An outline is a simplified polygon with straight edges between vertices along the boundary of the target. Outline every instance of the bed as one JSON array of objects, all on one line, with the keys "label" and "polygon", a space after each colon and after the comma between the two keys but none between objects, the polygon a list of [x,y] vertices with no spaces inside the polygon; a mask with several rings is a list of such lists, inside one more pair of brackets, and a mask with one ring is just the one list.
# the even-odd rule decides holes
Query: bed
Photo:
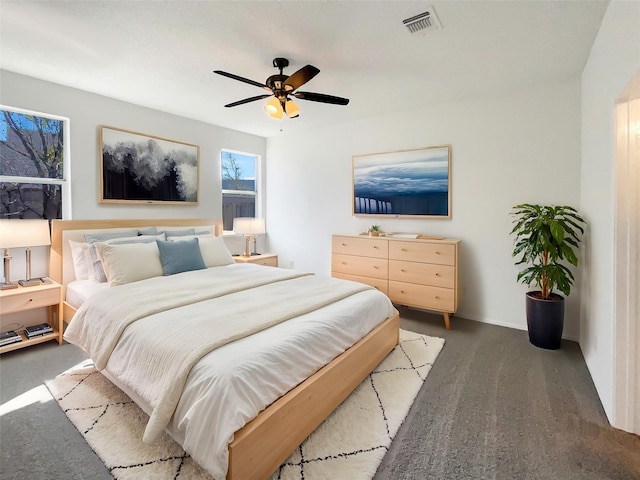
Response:
[{"label": "bed", "polygon": [[[398,343],[399,313],[389,304],[382,308],[385,303],[375,290],[359,288],[334,302],[328,298],[318,301],[319,307],[311,311],[299,310],[295,319],[278,322],[267,328],[263,327],[251,335],[223,345],[202,357],[189,372],[182,397],[178,399],[168,424],[158,423],[155,428],[165,428],[194,458],[217,478],[239,479],[268,478],[298,445],[330,414]],[[233,358],[232,351],[244,352],[256,350],[248,342],[271,346],[292,339],[291,347],[306,352],[306,345],[292,343],[298,336],[295,325],[306,323],[313,326],[319,318],[332,319],[334,331],[325,335],[338,336],[345,346],[327,344],[326,349],[344,349],[334,355],[317,346],[308,349],[328,357],[322,365],[304,367],[315,369],[289,386],[290,379],[280,381],[280,372],[265,370],[260,375],[284,390],[248,419],[233,432],[224,454],[224,475],[219,467],[208,467],[206,455],[195,444],[202,443],[190,433],[189,420],[195,410],[188,404],[192,387],[210,367],[207,360],[220,356],[209,363],[224,364],[219,358]],[[78,311],[77,324],[91,323],[99,297],[108,297],[126,289],[106,287],[76,280],[71,251],[72,242],[81,240],[86,233],[122,231],[133,228],[146,229],[152,227],[181,228],[209,226],[213,236],[221,233],[221,221],[216,219],[177,219],[173,220],[104,220],[52,221],[51,277],[64,286],[63,321],[69,325]],[[233,264],[165,277],[151,278],[131,283],[126,287],[142,285],[156,292],[165,288],[172,292],[181,287],[179,277],[193,275],[193,284],[207,284],[207,288],[199,288],[205,296],[183,308],[200,308],[207,302],[219,302],[218,296],[209,291],[224,290],[224,284],[240,284],[245,271],[249,277],[267,277],[267,270],[272,270],[280,286],[269,284],[264,287],[274,289],[268,294],[280,299],[275,305],[291,304],[295,307],[305,295],[283,296],[281,285],[287,283],[287,290],[304,289],[305,281],[320,293],[325,282],[332,282],[336,279],[309,278],[302,272],[243,264]],[[100,360],[102,343],[109,344],[114,336],[120,342],[111,350],[117,353],[104,356],[104,374],[154,418],[154,405],[129,384],[135,374],[122,369],[123,359],[132,353],[126,346],[137,327],[123,327],[127,333],[119,340],[119,334],[114,335],[102,325],[103,330],[88,331],[87,336],[95,339],[96,357]],[[342,333],[353,327],[336,330],[336,321],[346,318],[347,311],[363,317],[352,323],[357,327],[353,333]],[[261,300],[241,301],[258,290],[248,284],[249,290],[228,292],[224,295],[231,299],[236,295],[236,304],[252,304]],[[290,354],[272,364],[286,366],[287,376],[297,363],[305,364]],[[166,313],[147,313],[143,316],[146,321],[172,323]],[[227,307],[219,303],[212,303],[208,310],[225,311]],[[230,274],[233,281],[220,280],[215,288],[215,277]],[[331,286],[332,295],[343,286],[348,292],[353,285]],[[266,315],[249,315],[245,317],[270,317]],[[191,419],[192,426],[203,423]],[[198,316],[184,313],[183,318]],[[230,318],[236,313],[229,313],[224,318]],[[228,321],[232,325],[246,323]],[[70,325],[68,332],[77,330]],[[172,314],[179,311],[169,307]],[[270,362],[263,362],[268,370]],[[261,358],[259,352],[253,361]],[[87,305],[78,307],[85,300]]]}]

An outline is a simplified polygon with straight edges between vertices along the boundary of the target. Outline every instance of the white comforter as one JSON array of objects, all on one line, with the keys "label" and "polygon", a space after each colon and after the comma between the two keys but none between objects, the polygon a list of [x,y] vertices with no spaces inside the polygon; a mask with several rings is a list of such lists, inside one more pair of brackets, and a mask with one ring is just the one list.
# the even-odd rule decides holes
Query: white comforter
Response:
[{"label": "white comforter", "polygon": [[[318,319],[316,311],[334,301],[350,296],[367,288],[359,284],[303,274],[288,270],[259,267],[254,265],[232,265],[144,281],[112,289],[91,299],[80,308],[65,335],[67,340],[87,350],[100,369],[107,367],[106,372],[151,414],[144,441],[153,441],[171,421],[169,431],[199,463],[217,478],[225,478],[227,462],[227,446],[236,431],[265,407],[360,338],[393,311],[389,301],[382,310],[374,322],[329,357],[317,364],[305,365],[304,377],[278,384],[278,380],[264,371],[257,375],[235,378],[235,386],[230,388],[220,383],[225,374],[218,364],[216,380],[212,380],[205,361],[197,362],[213,349],[232,351],[246,340],[232,342],[248,335],[263,343],[270,335],[250,335],[293,317]],[[291,350],[299,349],[298,358],[314,354],[303,344],[298,347],[292,339]],[[263,396],[258,390],[266,378],[267,395]],[[279,329],[286,339],[288,326],[278,324]],[[276,348],[288,348],[286,343]],[[219,354],[215,363],[221,364]]]}]

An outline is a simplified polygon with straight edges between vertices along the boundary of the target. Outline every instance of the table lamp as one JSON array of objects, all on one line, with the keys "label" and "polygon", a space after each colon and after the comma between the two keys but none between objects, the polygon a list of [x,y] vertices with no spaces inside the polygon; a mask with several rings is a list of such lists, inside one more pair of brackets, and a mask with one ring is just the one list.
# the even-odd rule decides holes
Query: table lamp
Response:
[{"label": "table lamp", "polygon": [[3,289],[14,288],[18,285],[10,281],[10,270],[11,258],[8,253],[8,249],[13,248],[21,248],[26,247],[26,260],[27,272],[26,279],[18,281],[19,285],[26,286],[42,285],[41,278],[31,279],[31,247],[38,246],[51,245],[49,226],[48,220],[30,219],[0,219],[0,248],[4,248],[4,269],[5,283],[0,287]]},{"label": "table lamp", "polygon": [[[245,253],[242,255],[248,257],[252,255],[257,255],[256,248],[257,241],[256,240],[256,235],[266,233],[265,224],[265,220],[260,218],[246,217],[238,217],[234,219],[233,229],[235,234],[241,234],[245,236]],[[249,247],[249,241],[253,236],[254,244],[253,253],[250,252]]]}]

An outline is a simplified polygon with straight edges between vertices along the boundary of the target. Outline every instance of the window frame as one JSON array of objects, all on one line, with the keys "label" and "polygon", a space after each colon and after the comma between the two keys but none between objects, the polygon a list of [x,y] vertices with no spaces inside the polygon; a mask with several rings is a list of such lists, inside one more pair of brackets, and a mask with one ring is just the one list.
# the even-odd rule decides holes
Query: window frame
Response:
[{"label": "window frame", "polygon": [[0,183],[15,183],[60,185],[61,191],[62,201],[61,211],[62,219],[71,219],[72,215],[71,194],[71,177],[70,173],[71,169],[70,140],[70,118],[57,115],[0,104],[0,110],[26,115],[35,116],[63,122],[63,174],[61,179],[45,177],[28,177],[8,175],[0,175]]},{"label": "window frame", "polygon": [[[259,154],[225,148],[221,148],[219,156],[220,162],[220,169],[219,167],[220,176],[221,198],[222,208],[224,211],[224,198],[225,194],[231,195],[232,194],[253,195],[255,198],[255,218],[263,218],[263,197],[262,193],[263,191],[262,184],[263,180],[262,161],[262,156]],[[223,161],[223,155],[226,153],[235,154],[254,158],[255,162],[255,191],[222,189],[223,176],[223,171],[222,167]],[[233,230],[224,230],[223,234],[234,234]]]}]

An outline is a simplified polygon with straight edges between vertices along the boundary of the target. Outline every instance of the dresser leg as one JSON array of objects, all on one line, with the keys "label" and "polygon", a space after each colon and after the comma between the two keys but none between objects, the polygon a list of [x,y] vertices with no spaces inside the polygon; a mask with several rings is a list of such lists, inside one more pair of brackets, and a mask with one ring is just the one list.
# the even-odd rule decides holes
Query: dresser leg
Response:
[{"label": "dresser leg", "polygon": [[449,313],[445,312],[442,314],[444,315],[444,319],[446,330],[450,330],[450,322]]}]

